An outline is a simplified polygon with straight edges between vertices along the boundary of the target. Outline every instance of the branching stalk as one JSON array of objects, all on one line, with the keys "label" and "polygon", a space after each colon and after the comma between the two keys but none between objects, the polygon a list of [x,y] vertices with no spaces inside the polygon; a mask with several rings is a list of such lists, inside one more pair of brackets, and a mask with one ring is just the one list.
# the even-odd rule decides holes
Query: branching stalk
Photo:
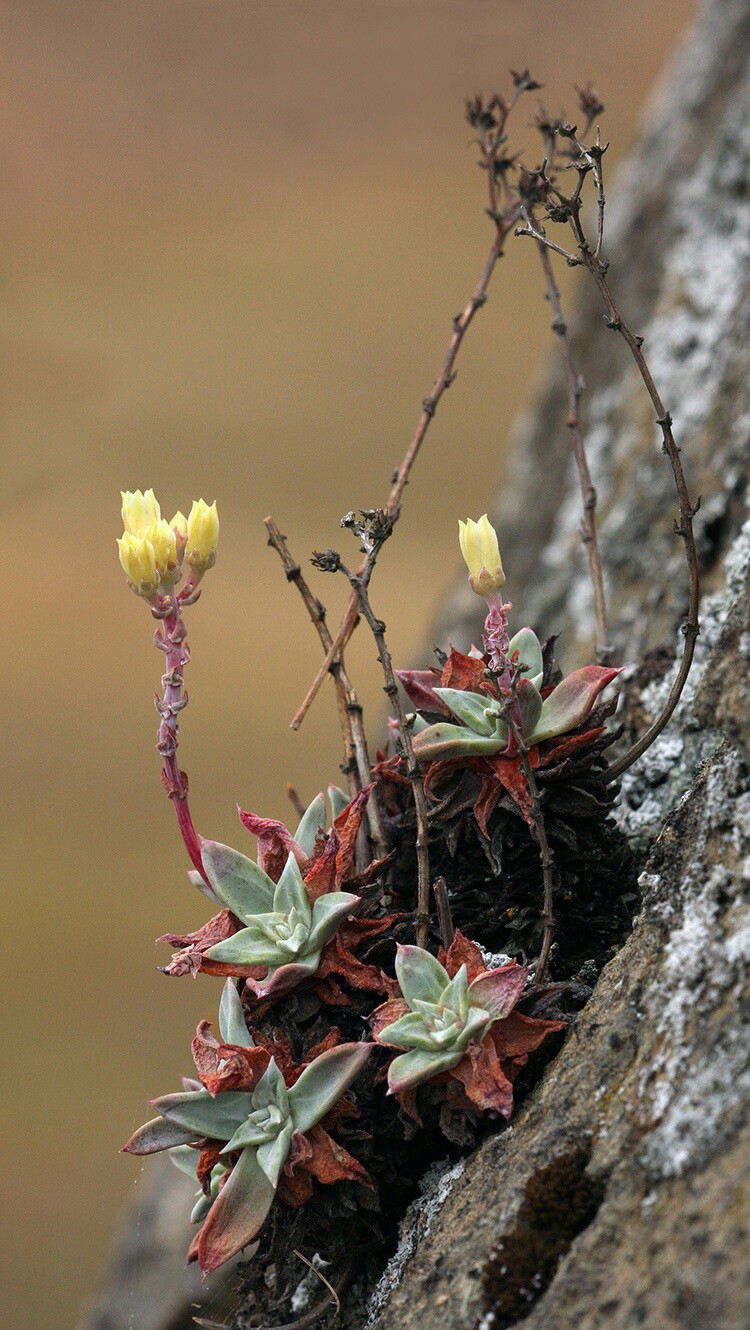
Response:
[{"label": "branching stalk", "polygon": [[583,509],[581,535],[588,560],[594,596],[596,627],[596,649],[599,662],[607,664],[610,658],[604,580],[595,517],[597,499],[588,464],[580,412],[581,380],[575,361],[569,327],[563,314],[560,295],[549,254],[545,246],[539,242],[538,250],[546,284],[548,298],[553,312],[552,330],[560,337],[564,355],[566,373],[568,404],[567,422],[579,480]]},{"label": "branching stalk", "polygon": [[[364,729],[362,707],[345,667],[342,650],[331,662],[329,670],[335,682],[344,747],[344,761],[343,770],[348,780],[350,793],[353,797],[372,780],[370,757]],[[269,545],[279,554],[288,581],[293,582],[299,592],[325,651],[329,651],[333,640],[326,624],[326,609],[311,590],[298,565],[291,556],[286,539],[271,516],[265,519]],[[378,801],[370,798],[367,810],[368,822],[379,859],[389,852]],[[368,865],[358,862],[358,868],[361,872]]]}]

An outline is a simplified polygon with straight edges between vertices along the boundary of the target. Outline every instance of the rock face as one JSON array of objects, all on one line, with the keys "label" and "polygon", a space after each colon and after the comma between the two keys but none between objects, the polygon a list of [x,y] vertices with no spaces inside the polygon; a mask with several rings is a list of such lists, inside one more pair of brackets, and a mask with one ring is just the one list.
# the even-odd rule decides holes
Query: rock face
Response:
[{"label": "rock face", "polygon": [[[405,1226],[403,1248],[381,1281],[369,1324],[379,1330],[406,1330],[427,1323],[435,1330],[499,1330],[522,1322],[531,1330],[689,1330],[740,1330],[750,1323],[750,521],[746,521],[750,444],[750,11],[745,0],[715,0],[703,6],[694,32],[671,71],[639,153],[620,179],[609,244],[612,284],[622,295],[625,316],[643,334],[653,373],[671,412],[693,495],[704,495],[697,526],[703,588],[701,635],[693,674],[674,721],[624,781],[619,817],[642,863],[643,908],[630,939],[605,970],[562,1051],[509,1130],[491,1140],[455,1174],[434,1181]],[[676,503],[649,407],[619,340],[604,329],[594,293],[580,309],[576,338],[587,381],[585,417],[595,483],[616,655],[631,660],[656,647],[676,645],[687,593],[681,545],[671,532]],[[496,512],[514,596],[526,622],[559,633],[567,665],[591,654],[591,602],[578,533],[579,499],[566,449],[563,383],[556,369],[517,442],[511,503]],[[671,679],[663,651],[631,683],[631,715],[641,728],[660,707]],[[438,636],[476,637],[476,597],[458,591]],[[408,1228],[426,1214],[429,1231],[410,1247]]]},{"label": "rock face", "polygon": [[[523,1322],[531,1330],[745,1330],[750,1323],[750,992],[750,522],[746,522],[750,443],[750,12],[747,0],[709,0],[668,78],[640,150],[617,184],[609,221],[610,278],[630,324],[643,334],[655,378],[672,414],[692,494],[704,496],[696,524],[704,591],[695,670],[674,721],[624,782],[619,817],[642,863],[643,908],[631,937],[605,971],[561,1052],[513,1124],[461,1165],[433,1170],[404,1224],[402,1244],[368,1306],[371,1330],[498,1330]],[[635,661],[652,648],[677,645],[687,597],[681,542],[671,533],[677,503],[648,402],[619,338],[606,331],[594,292],[579,307],[576,337],[587,383],[584,416],[595,484],[616,658]],[[510,501],[496,511],[513,594],[525,622],[558,633],[567,668],[591,658],[592,607],[578,531],[579,499],[569,456],[562,375],[557,367],[517,439]],[[163,1262],[136,1224],[125,1237],[112,1285],[87,1323],[89,1330],[133,1323],[118,1306],[124,1279],[139,1290],[137,1324],[156,1330],[190,1323],[192,1289],[170,1287],[156,1300],[152,1275],[179,1268],[184,1239],[181,1225],[165,1226]],[[630,716],[640,729],[657,710],[670,684],[668,652],[632,680]],[[476,597],[459,590],[438,633],[460,641],[476,635]],[[363,1325],[361,1303],[342,1308],[341,1326]]]}]

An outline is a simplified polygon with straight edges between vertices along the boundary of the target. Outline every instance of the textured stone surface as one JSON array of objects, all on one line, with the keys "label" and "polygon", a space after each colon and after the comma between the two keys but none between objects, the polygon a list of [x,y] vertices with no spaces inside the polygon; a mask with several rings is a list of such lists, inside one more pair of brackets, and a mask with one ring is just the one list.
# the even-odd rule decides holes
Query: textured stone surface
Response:
[{"label": "textured stone surface", "polygon": [[[606,969],[559,1056],[512,1126],[467,1161],[437,1213],[432,1191],[429,1236],[413,1245],[413,1255],[384,1274],[374,1328],[386,1330],[429,1324],[437,1330],[495,1330],[522,1323],[531,1330],[740,1330],[750,1324],[750,672],[750,523],[747,518],[750,424],[750,12],[744,0],[704,4],[694,33],[669,75],[640,150],[620,179],[610,236],[611,278],[627,317],[644,336],[655,376],[673,417],[692,493],[704,495],[697,526],[702,576],[701,631],[693,675],[673,722],[623,782],[619,818],[643,864],[644,907],[630,939]],[[677,507],[650,410],[618,339],[602,333],[601,308],[585,295],[576,327],[587,383],[586,416],[618,658],[633,661],[656,646],[679,650],[686,595],[682,548],[670,531]],[[568,667],[591,657],[591,601],[577,528],[579,502],[567,450],[560,369],[554,366],[540,400],[518,434],[514,480],[496,510],[511,592],[521,619],[544,631],[561,631],[562,656]],[[629,715],[641,727],[657,713],[670,687],[670,671],[647,682],[633,672]],[[437,635],[462,640],[477,636],[477,600],[461,587]],[[540,487],[539,477],[558,471],[561,484]]]}]

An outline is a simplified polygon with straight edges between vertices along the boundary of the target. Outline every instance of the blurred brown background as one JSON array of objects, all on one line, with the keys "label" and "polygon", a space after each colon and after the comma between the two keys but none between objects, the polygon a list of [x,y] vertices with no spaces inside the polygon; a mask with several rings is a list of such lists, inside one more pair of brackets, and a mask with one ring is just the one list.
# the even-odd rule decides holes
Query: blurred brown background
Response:
[{"label": "blurred brown background", "polygon": [[[613,163],[633,143],[643,100],[693,8],[689,0],[633,8],[615,0],[78,0],[5,0],[0,9],[2,116],[0,314],[3,349],[4,855],[9,909],[6,1017],[16,1051],[5,1056],[3,1257],[15,1291],[2,1297],[9,1327],[69,1326],[98,1279],[119,1213],[137,1195],[138,1163],[116,1153],[154,1094],[166,1091],[190,1064],[189,1043],[197,1018],[214,1013],[219,990],[209,981],[168,981],[155,971],[168,952],[152,941],[161,931],[198,927],[207,911],[184,877],[185,857],[158,775],[152,695],[161,670],[146,609],[128,592],[116,560],[119,489],[154,485],[168,514],[199,496],[218,498],[223,529],[219,562],[190,618],[192,653],[181,757],[190,774],[193,812],[204,834],[243,844],[233,804],[283,816],[288,777],[309,797],[336,775],[340,749],[330,687],[296,737],[287,724],[320,661],[316,637],[264,540],[262,517],[271,510],[299,556],[341,539],[337,520],[346,509],[381,502],[444,350],[451,319],[473,287],[491,238],[462,97],[507,84],[506,68],[530,64],[553,111],[573,104],[571,84],[593,78],[605,97]],[[517,241],[500,267],[410,486],[397,538],[384,554],[373,590],[398,665],[411,661],[440,592],[457,568],[456,517],[481,514],[500,474],[510,420],[527,399],[550,336],[532,255]],[[362,634],[349,662],[376,733],[382,702],[372,644]],[[530,146],[530,101],[515,121],[515,141]],[[324,579],[321,592],[331,608],[343,604],[344,588]]]}]

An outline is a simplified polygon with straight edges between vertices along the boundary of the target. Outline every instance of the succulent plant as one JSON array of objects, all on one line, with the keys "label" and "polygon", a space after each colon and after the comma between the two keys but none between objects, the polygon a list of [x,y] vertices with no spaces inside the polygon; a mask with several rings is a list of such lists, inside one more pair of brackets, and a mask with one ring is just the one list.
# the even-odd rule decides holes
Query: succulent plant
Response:
[{"label": "succulent plant", "polygon": [[[309,1062],[288,1086],[275,1058],[266,1050],[256,1049],[246,1028],[242,1005],[233,981],[228,981],[222,999],[218,1022],[225,1049],[244,1048],[262,1055],[265,1065],[261,1075],[257,1066],[244,1090],[192,1088],[151,1101],[159,1116],[136,1131],[124,1148],[128,1153],[146,1154],[169,1149],[177,1166],[201,1180],[203,1192],[193,1210],[193,1222],[206,1221],[191,1251],[205,1273],[217,1268],[253,1240],[265,1221],[296,1140],[299,1155],[299,1139],[314,1130],[348,1088],[371,1052],[372,1044],[346,1043],[331,1047]],[[345,1156],[352,1166],[338,1176],[362,1177],[362,1168],[337,1146],[338,1157]]]},{"label": "succulent plant", "polygon": [[330,787],[329,796],[334,817],[330,828],[325,830],[325,803],[322,793],[308,807],[294,835],[280,822],[240,810],[241,822],[258,838],[258,862],[223,844],[201,841],[203,874],[189,873],[194,884],[224,909],[193,934],[166,934],[160,939],[180,948],[165,971],[172,975],[206,973],[243,977],[258,1000],[279,997],[301,982],[314,979],[322,999],[345,1004],[348,1000],[334,977],[342,977],[355,987],[382,993],[385,983],[378,967],[360,962],[353,951],[361,940],[389,927],[390,917],[373,920],[351,916],[361,897],[340,889],[341,883],[365,883],[383,867],[375,861],[359,879],[355,875],[355,843],[372,787],[364,790],[351,801],[337,787]]},{"label": "succulent plant", "polygon": [[[513,756],[514,740],[501,714],[507,702],[489,683],[486,691],[478,692],[468,688],[438,686],[436,676],[427,671],[404,672],[398,675],[410,699],[423,710],[447,717],[418,730],[414,737],[414,751],[421,762],[498,755]],[[519,667],[516,688],[516,720],[525,743],[530,747],[578,728],[589,715],[599,694],[619,673],[618,669],[592,665],[579,669],[542,695],[543,662],[541,646],[533,630],[526,626],[509,641],[509,658]],[[482,658],[472,657],[475,674],[481,683],[484,666]]]},{"label": "succulent plant", "polygon": [[216,842],[204,842],[202,856],[207,877],[217,897],[245,926],[237,932],[210,947],[205,954],[209,960],[232,965],[268,968],[266,976],[262,981],[249,979],[258,998],[287,991],[318,968],[322,949],[360,900],[356,894],[337,891],[323,894],[310,904],[300,869],[294,854],[290,852],[278,883],[274,882],[256,863],[240,853]]},{"label": "succulent plant", "polygon": [[466,963],[462,964],[453,978],[431,953],[417,946],[398,946],[396,973],[402,996],[408,1010],[391,1023],[378,1027],[376,1037],[379,1042],[404,1050],[391,1062],[388,1072],[389,1091],[393,1093],[409,1089],[454,1067],[461,1061],[473,1041],[482,1039],[494,1022],[503,1019],[512,1010],[526,983],[528,970],[514,963],[486,972],[469,984]]},{"label": "succulent plant", "polygon": [[448,1093],[456,1107],[472,1106],[498,1111],[508,1117],[512,1108],[512,1081],[515,1061],[525,1058],[559,1023],[527,1018],[514,1011],[528,979],[528,969],[513,962],[487,971],[480,948],[457,932],[452,947],[437,958],[421,947],[399,945],[395,967],[401,995],[379,1006],[370,1019],[376,1041],[399,1051],[388,1067],[388,1092],[397,1095],[407,1109],[413,1112],[413,1092],[418,1086],[447,1074],[458,1082]]}]

